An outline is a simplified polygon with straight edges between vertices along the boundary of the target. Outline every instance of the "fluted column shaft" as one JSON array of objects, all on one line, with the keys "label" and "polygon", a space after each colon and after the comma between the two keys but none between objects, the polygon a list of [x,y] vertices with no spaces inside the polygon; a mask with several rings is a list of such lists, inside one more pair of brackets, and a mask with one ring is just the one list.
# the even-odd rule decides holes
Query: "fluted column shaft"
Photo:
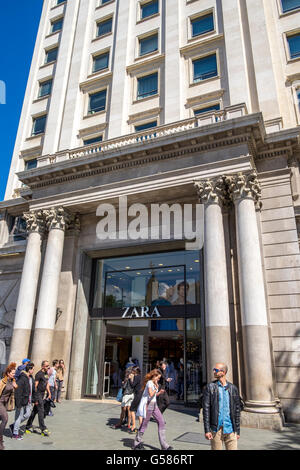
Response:
[{"label": "fluted column shaft", "polygon": [[53,337],[56,319],[57,303],[63,252],[65,233],[68,215],[63,208],[58,208],[44,211],[47,225],[49,231],[45,256],[37,312],[32,351],[32,358],[35,363],[39,364],[44,360],[51,360],[50,356],[51,354]]},{"label": "fluted column shaft", "polygon": [[236,221],[238,265],[242,324],[245,374],[247,401],[247,406],[246,410],[267,413],[274,413],[278,411],[275,407],[273,392],[272,366],[267,313],[266,297],[262,264],[262,259],[255,205],[259,204],[260,196],[260,189],[255,171],[245,175],[241,173],[227,179],[230,195],[235,205]]},{"label": "fluted column shaft", "polygon": [[209,180],[195,182],[200,202],[204,204],[204,284],[205,308],[206,346],[207,378],[209,382],[213,377],[213,366],[217,363],[221,362],[227,364],[228,368],[228,378],[232,381],[232,360],[229,309],[229,304],[226,259],[222,206],[225,201],[225,189],[222,177],[213,180]]},{"label": "fluted column shaft", "polygon": [[23,214],[27,224],[28,236],[27,244],[22,274],[20,287],[16,310],[12,340],[10,352],[10,361],[20,363],[24,358],[28,356],[28,351],[32,326],[40,269],[41,261],[41,252],[42,240],[44,232],[44,221],[42,212],[31,212]]}]

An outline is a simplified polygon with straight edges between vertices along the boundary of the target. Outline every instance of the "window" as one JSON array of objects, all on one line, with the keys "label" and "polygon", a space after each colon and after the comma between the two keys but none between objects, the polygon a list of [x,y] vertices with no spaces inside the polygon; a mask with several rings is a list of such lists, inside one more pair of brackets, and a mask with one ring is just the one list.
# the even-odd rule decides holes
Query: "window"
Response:
[{"label": "window", "polygon": [[45,64],[47,64],[57,60],[58,51],[58,47],[51,49],[47,51],[46,50]]},{"label": "window", "polygon": [[300,58],[300,33],[299,33],[288,36],[287,35],[288,46],[289,44],[290,57],[291,59]]},{"label": "window", "polygon": [[83,140],[83,144],[86,145],[90,145],[95,143],[102,142],[103,138],[102,139],[102,135],[99,136]]},{"label": "window", "polygon": [[100,4],[101,2],[101,5],[103,5],[112,1],[113,0],[101,0]]},{"label": "window", "polygon": [[97,37],[100,37],[107,34],[112,32],[112,18],[107,19],[107,20],[97,23]]},{"label": "window", "polygon": [[56,20],[51,22],[51,33],[54,33],[62,30],[63,22],[63,18],[60,18]]},{"label": "window", "polygon": [[212,13],[205,15],[192,20],[191,19],[192,33],[192,37],[195,37],[206,33],[214,30],[214,22],[213,13]]},{"label": "window", "polygon": [[138,81],[137,94],[137,99],[141,99],[154,95],[158,93],[158,73],[153,74],[138,78],[137,83]]},{"label": "window", "polygon": [[99,92],[95,93],[89,95],[89,103],[88,114],[92,114],[105,110],[106,104],[106,99],[107,91],[106,89]]},{"label": "window", "polygon": [[213,54],[193,61],[193,65],[194,83],[195,83],[214,77],[218,75],[217,64],[216,54]]},{"label": "window", "polygon": [[152,1],[141,4],[141,19],[143,19],[151,16],[158,13],[159,11],[159,7],[158,0],[152,0]]},{"label": "window", "polygon": [[25,170],[30,170],[36,168],[37,168],[37,159],[30,159],[32,160],[25,161]]},{"label": "window", "polygon": [[281,0],[282,5],[282,9],[283,13],[288,12],[294,10],[298,8],[300,8],[300,0]]},{"label": "window", "polygon": [[140,46],[139,55],[142,56],[158,50],[158,34],[155,34],[139,40],[139,48]]},{"label": "window", "polygon": [[45,81],[40,83],[38,98],[43,97],[51,94],[52,84],[52,79]]},{"label": "window", "polygon": [[45,128],[47,115],[43,115],[35,118],[33,118],[33,121],[32,136],[41,134],[45,132]]},{"label": "window", "polygon": [[216,104],[214,105],[202,108],[195,110],[194,109],[194,113],[197,117],[197,115],[202,114],[208,112],[215,111],[219,111],[220,109],[220,104]]},{"label": "window", "polygon": [[157,121],[152,121],[147,123],[135,126],[135,132],[138,132],[152,128],[157,127]]},{"label": "window", "polygon": [[93,57],[93,73],[98,71],[103,70],[108,68],[109,60],[109,52],[105,52],[107,53],[100,54],[96,56]]},{"label": "window", "polygon": [[56,4],[58,5],[66,2],[68,0],[57,0],[57,3]]}]

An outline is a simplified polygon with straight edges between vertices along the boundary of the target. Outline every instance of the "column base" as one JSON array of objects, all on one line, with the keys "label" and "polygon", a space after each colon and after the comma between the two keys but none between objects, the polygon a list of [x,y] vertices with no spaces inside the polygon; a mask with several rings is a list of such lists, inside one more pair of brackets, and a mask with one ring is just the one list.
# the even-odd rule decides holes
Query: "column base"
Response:
[{"label": "column base", "polygon": [[283,430],[284,422],[281,414],[277,409],[277,413],[270,413],[253,411],[253,408],[250,413],[250,411],[246,411],[246,407],[241,413],[241,426],[252,428],[273,430],[274,431],[279,431]]}]

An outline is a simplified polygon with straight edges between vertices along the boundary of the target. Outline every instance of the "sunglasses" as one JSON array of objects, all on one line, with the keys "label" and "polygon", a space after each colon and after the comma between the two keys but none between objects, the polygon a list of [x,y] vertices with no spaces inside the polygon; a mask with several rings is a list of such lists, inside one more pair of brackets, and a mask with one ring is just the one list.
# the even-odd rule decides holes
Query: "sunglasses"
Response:
[{"label": "sunglasses", "polygon": [[222,369],[218,369],[214,368],[213,371],[217,373],[220,372],[224,372],[224,370]]}]

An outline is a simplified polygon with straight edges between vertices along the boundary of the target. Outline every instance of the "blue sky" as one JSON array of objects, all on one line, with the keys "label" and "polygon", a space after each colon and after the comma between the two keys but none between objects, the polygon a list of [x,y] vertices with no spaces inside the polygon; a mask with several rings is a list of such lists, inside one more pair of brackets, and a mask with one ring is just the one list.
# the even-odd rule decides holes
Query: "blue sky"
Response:
[{"label": "blue sky", "polygon": [[0,201],[3,200],[17,131],[21,111],[32,57],[42,9],[43,0],[10,0],[5,2],[1,0],[0,13],[0,80],[6,83],[6,104],[0,104],[0,140],[1,144],[0,149],[1,156],[0,189]]}]

